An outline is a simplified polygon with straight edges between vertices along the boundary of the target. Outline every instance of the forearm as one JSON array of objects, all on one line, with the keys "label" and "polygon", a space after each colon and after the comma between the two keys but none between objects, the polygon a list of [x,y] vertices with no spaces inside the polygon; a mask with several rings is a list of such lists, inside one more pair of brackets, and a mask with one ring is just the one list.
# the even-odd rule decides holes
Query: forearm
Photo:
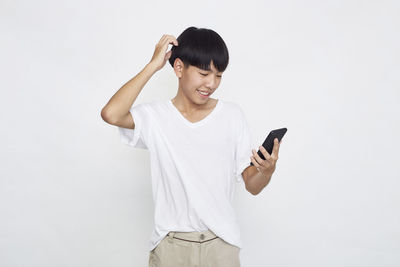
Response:
[{"label": "forearm", "polygon": [[259,194],[263,189],[263,188],[267,186],[271,179],[273,173],[269,174],[263,174],[257,170],[255,166],[252,166],[253,170],[247,180],[247,185],[248,191],[255,195]]},{"label": "forearm", "polygon": [[102,114],[106,116],[111,120],[116,120],[120,118],[128,113],[131,107],[144,86],[156,71],[156,68],[149,62],[137,75],[123,85],[111,98],[102,110]]}]

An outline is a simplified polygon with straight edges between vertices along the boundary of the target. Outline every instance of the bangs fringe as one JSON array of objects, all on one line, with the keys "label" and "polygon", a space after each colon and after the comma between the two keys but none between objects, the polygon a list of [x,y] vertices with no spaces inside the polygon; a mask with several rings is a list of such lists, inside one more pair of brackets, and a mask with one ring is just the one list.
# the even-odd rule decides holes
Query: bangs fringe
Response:
[{"label": "bangs fringe", "polygon": [[215,67],[219,72],[223,72],[226,68],[229,62],[229,55],[227,47],[225,43],[218,33],[212,30],[203,28],[189,27],[177,37],[178,45],[171,48],[172,53],[169,59],[170,64],[172,67],[176,58],[180,58],[184,63],[186,67],[192,65],[205,70],[210,70],[211,60]]}]

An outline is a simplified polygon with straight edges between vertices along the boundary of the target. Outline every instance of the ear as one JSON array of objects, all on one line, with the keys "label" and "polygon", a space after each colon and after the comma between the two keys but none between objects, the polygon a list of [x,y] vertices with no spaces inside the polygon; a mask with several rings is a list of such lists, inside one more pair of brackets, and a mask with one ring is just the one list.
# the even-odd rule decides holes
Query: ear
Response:
[{"label": "ear", "polygon": [[184,68],[184,64],[183,61],[178,58],[176,58],[174,62],[174,71],[177,77],[180,78],[182,77],[182,73]]}]

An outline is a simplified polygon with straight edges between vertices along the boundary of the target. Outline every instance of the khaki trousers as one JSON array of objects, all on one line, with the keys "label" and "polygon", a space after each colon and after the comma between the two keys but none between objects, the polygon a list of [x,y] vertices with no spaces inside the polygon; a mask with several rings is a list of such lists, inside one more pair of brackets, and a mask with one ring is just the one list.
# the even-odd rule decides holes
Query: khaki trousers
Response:
[{"label": "khaki trousers", "polygon": [[240,261],[239,256],[240,248],[226,242],[217,236],[212,231],[208,230],[207,231],[195,232],[177,232],[173,231],[169,232],[155,248],[149,253],[149,267],[240,267]]}]

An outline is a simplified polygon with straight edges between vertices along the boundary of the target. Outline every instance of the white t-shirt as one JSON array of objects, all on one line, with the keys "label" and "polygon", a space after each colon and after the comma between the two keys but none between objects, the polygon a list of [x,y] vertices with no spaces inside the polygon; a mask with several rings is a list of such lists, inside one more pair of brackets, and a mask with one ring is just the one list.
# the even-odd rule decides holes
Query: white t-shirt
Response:
[{"label": "white t-shirt", "polygon": [[156,247],[169,231],[176,231],[185,232],[210,230],[225,241],[240,248],[242,247],[239,225],[232,205],[235,182],[243,182],[242,171],[251,163],[252,147],[251,135],[243,110],[235,103],[218,99],[217,105],[205,118],[200,121],[193,123],[185,118],[170,100],[158,101],[133,105],[130,110],[135,124],[135,129],[130,129],[118,127],[122,143],[138,148],[148,149],[150,153],[151,175],[151,180],[153,199],[155,205],[154,226],[149,245],[150,251]]}]

